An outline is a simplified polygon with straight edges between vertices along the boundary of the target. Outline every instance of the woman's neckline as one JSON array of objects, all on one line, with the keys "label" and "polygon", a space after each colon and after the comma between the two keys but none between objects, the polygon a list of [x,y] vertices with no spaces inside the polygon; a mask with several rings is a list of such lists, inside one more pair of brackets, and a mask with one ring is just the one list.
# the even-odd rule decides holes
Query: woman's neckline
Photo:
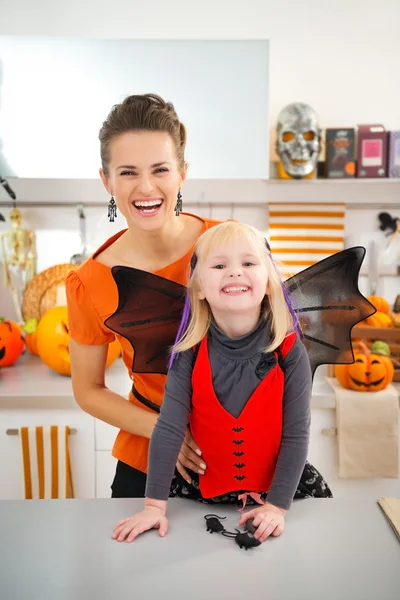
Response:
[{"label": "woman's neckline", "polygon": [[[91,262],[104,268],[110,270],[118,266],[123,266],[124,268],[144,271],[146,270],[135,267],[131,267],[127,265],[122,265],[114,264],[112,267],[96,260],[96,257],[102,252],[109,247],[127,231],[127,227],[114,235],[104,242],[104,244],[99,248],[88,258],[88,262]],[[186,253],[179,258],[165,266],[154,271],[145,271],[150,272],[156,275],[162,274],[165,270],[169,270],[183,261],[186,261],[187,257],[193,253],[194,245],[196,244],[193,244]],[[192,217],[202,222],[203,226],[200,235],[202,235],[206,227],[206,220],[198,215],[186,212],[180,214]]]}]

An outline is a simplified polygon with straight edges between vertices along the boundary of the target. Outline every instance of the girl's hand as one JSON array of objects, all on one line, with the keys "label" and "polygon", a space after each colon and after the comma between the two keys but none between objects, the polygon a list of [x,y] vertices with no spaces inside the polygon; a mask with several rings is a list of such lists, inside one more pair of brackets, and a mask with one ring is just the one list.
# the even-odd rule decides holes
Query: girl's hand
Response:
[{"label": "girl's hand", "polygon": [[177,470],[188,483],[191,484],[191,478],[186,469],[189,469],[203,476],[206,468],[206,465],[201,457],[201,452],[191,435],[189,428],[187,428],[184,441],[181,448],[176,466]]},{"label": "girl's hand", "polygon": [[275,537],[279,536],[283,533],[285,526],[285,518],[286,510],[280,508],[267,502],[262,506],[258,507],[243,514],[239,522],[239,526],[243,526],[248,519],[253,519],[253,525],[257,528],[254,534],[255,538],[263,542],[271,535]]},{"label": "girl's hand", "polygon": [[141,512],[136,514],[129,518],[124,519],[118,522],[114,527],[112,538],[120,542],[124,541],[126,538],[126,542],[131,542],[142,533],[153,528],[158,528],[160,537],[165,537],[168,530],[168,521],[164,510],[158,507],[148,506]]}]

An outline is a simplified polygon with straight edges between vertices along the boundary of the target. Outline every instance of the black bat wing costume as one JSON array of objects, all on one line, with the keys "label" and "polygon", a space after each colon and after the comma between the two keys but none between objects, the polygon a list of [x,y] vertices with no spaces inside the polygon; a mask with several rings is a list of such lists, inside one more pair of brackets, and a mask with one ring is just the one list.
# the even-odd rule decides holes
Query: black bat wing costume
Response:
[{"label": "black bat wing costume", "polygon": [[358,276],[365,254],[365,247],[353,247],[332,255],[325,259],[302,271],[285,281],[300,322],[304,343],[308,353],[313,376],[318,366],[324,364],[351,364],[354,360],[351,342],[351,329],[358,323],[376,312],[375,308],[361,293],[358,288]]},{"label": "black bat wing costume", "polygon": [[[351,345],[351,328],[377,311],[358,290],[358,276],[365,253],[364,247],[353,247],[332,255],[286,280],[285,284],[290,292],[294,310],[298,314],[305,346],[309,356],[312,372],[321,364],[350,363],[354,361]],[[184,306],[186,287],[154,274],[130,267],[117,266],[112,268],[112,274],[118,288],[119,302],[117,309],[106,321],[106,326],[128,340],[134,349],[132,372],[167,374],[168,353],[176,338]]]}]

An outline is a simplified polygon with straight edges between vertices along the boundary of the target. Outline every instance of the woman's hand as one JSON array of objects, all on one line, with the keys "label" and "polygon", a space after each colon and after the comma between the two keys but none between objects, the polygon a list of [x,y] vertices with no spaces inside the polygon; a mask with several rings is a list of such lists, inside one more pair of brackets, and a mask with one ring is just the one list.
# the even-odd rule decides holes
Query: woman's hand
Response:
[{"label": "woman's hand", "polygon": [[148,506],[142,511],[129,518],[124,519],[118,522],[114,527],[112,538],[120,542],[126,540],[127,543],[134,541],[134,539],[144,532],[153,528],[158,528],[160,537],[164,537],[168,530],[168,521],[164,510],[158,507]]},{"label": "woman's hand", "polygon": [[201,457],[201,451],[192,437],[189,429],[187,427],[184,441],[181,448],[176,466],[178,471],[186,481],[190,484],[191,480],[190,476],[186,469],[189,469],[201,475],[205,474],[206,465]]},{"label": "woman's hand", "polygon": [[255,538],[263,542],[271,535],[275,537],[279,536],[283,533],[285,526],[285,518],[286,510],[280,508],[267,502],[262,506],[258,507],[243,514],[239,522],[239,526],[243,526],[248,519],[253,519],[253,525],[257,528],[254,534]]}]

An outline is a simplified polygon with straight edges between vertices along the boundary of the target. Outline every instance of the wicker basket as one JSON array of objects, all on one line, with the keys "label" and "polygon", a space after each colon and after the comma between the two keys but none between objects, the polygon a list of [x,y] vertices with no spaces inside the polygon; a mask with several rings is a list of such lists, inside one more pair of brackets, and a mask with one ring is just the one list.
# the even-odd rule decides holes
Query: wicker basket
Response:
[{"label": "wicker basket", "polygon": [[24,320],[34,318],[38,320],[51,308],[56,305],[57,295],[57,290],[58,286],[63,285],[66,277],[71,270],[78,266],[67,263],[65,264],[56,265],[45,270],[36,275],[28,284],[24,293],[22,308],[22,312]]}]

